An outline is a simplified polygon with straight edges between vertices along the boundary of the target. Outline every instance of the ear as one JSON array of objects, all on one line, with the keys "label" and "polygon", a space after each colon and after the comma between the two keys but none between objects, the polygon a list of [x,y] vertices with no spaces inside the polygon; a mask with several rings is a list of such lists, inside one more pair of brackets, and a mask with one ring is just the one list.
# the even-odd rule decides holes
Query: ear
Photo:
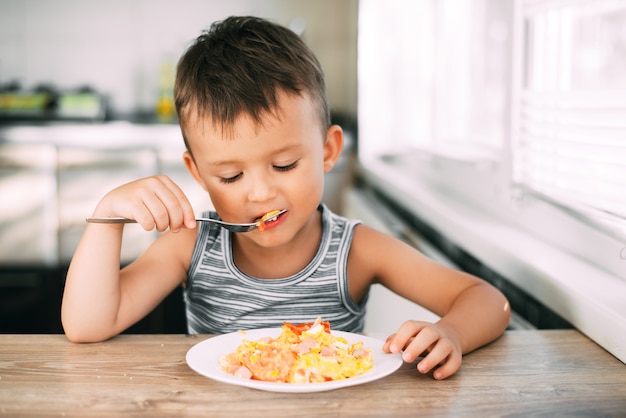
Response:
[{"label": "ear", "polygon": [[206,191],[207,189],[205,184],[200,174],[192,155],[189,151],[185,151],[183,155],[183,160],[187,169],[199,185]]},{"label": "ear", "polygon": [[343,132],[341,127],[337,125],[332,125],[327,131],[324,146],[324,172],[327,173],[332,170],[332,169],[341,155],[343,147]]}]

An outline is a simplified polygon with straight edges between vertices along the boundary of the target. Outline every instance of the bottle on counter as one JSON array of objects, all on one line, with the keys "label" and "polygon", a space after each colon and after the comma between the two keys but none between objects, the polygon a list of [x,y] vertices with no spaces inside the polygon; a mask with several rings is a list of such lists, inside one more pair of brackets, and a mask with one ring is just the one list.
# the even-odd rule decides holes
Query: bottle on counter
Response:
[{"label": "bottle on counter", "polygon": [[156,114],[159,121],[165,123],[170,123],[174,121],[175,117],[175,107],[173,95],[174,79],[174,66],[171,61],[166,60],[161,63],[158,87],[158,97],[156,105]]}]

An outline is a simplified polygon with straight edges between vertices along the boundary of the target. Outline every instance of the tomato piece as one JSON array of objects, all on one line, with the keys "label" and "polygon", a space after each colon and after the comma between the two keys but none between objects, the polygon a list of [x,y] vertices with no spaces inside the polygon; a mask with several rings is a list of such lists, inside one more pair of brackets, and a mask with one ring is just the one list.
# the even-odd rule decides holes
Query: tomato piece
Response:
[{"label": "tomato piece", "polygon": [[[297,324],[295,325],[288,322],[284,322],[284,325],[287,327],[297,335],[301,335],[304,331],[308,330],[315,324],[314,322]],[[326,333],[330,333],[330,323],[325,321],[319,323],[323,326]]]},{"label": "tomato piece", "polygon": [[280,213],[280,210],[272,210],[256,220],[257,223],[258,221],[258,228],[257,226],[258,231],[262,232],[266,230],[266,225],[265,223],[268,219],[273,217],[279,213]]}]

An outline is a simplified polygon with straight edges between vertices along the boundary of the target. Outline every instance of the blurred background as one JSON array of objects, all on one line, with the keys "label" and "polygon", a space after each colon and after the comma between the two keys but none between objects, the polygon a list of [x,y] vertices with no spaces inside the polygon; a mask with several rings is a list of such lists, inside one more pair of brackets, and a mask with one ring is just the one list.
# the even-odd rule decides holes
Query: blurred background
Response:
[{"label": "blurred background", "polygon": [[[66,268],[84,228],[84,218],[90,215],[98,200],[110,189],[136,178],[162,173],[169,175],[184,189],[198,213],[212,207],[208,197],[187,172],[182,162],[183,144],[172,103],[172,90],[177,60],[190,42],[213,22],[231,15],[254,15],[267,18],[292,29],[313,49],[325,70],[333,119],[346,129],[346,156],[329,176],[324,199],[334,210],[340,211],[340,192],[349,180],[349,156],[356,127],[357,1],[222,0],[128,0],[58,0],[43,2],[36,0],[0,0],[0,332],[60,331],[59,304]],[[176,294],[136,330],[185,330],[180,314],[180,295]],[[156,236],[131,225],[127,230],[122,257],[125,263],[134,259]]]},{"label": "blurred background", "polygon": [[[504,292],[514,309],[512,328],[577,328],[622,359],[626,358],[626,187],[626,6],[625,0],[189,0],[109,0],[0,0],[0,332],[60,332],[59,306],[66,268],[94,205],[108,190],[127,181],[161,172],[170,176],[187,192],[197,212],[212,207],[208,197],[193,181],[182,164],[183,143],[172,108],[172,86],[176,62],[188,44],[213,22],[238,13],[270,18],[298,33],[317,55],[326,74],[333,121],[343,126],[347,144],[337,167],[328,175],[324,200],[337,213],[354,217],[410,243],[430,257],[486,279]],[[367,332],[391,332],[406,318],[435,319],[430,314],[374,285],[368,305]],[[185,332],[180,289],[130,332]],[[135,258],[156,236],[129,225],[122,255],[125,263]]]},{"label": "blurred background", "polygon": [[0,5],[0,85],[5,89],[15,83],[15,88],[25,91],[48,88],[60,93],[76,92],[82,89],[90,89],[106,97],[110,118],[137,117],[139,113],[152,117],[161,92],[172,81],[176,62],[188,44],[213,22],[231,15],[253,15],[269,18],[298,32],[317,55],[327,74],[328,90],[333,109],[356,115],[356,68],[357,0],[332,1],[324,0],[315,2],[279,0],[184,0],[175,2],[164,0],[99,1],[93,0],[55,0],[44,2],[33,0],[1,0]]}]

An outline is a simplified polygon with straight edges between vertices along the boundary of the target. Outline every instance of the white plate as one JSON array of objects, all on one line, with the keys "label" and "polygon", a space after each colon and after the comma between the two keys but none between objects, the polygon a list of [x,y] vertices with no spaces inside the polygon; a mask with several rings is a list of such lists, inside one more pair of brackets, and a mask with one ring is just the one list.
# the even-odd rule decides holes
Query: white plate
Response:
[{"label": "white plate", "polygon": [[275,338],[280,334],[281,328],[267,328],[221,335],[210,338],[195,345],[187,352],[186,361],[190,368],[202,375],[217,381],[266,391],[299,393],[324,391],[362,384],[382,378],[396,371],[402,364],[401,354],[387,354],[382,351],[383,341],[362,335],[339,331],[330,331],[333,335],[345,338],[350,343],[363,342],[365,348],[371,349],[374,361],[374,365],[372,369],[362,375],[341,380],[315,383],[307,383],[303,384],[268,382],[241,378],[227,373],[220,368],[218,361],[222,356],[235,351],[243,339],[254,340],[269,336]]}]

